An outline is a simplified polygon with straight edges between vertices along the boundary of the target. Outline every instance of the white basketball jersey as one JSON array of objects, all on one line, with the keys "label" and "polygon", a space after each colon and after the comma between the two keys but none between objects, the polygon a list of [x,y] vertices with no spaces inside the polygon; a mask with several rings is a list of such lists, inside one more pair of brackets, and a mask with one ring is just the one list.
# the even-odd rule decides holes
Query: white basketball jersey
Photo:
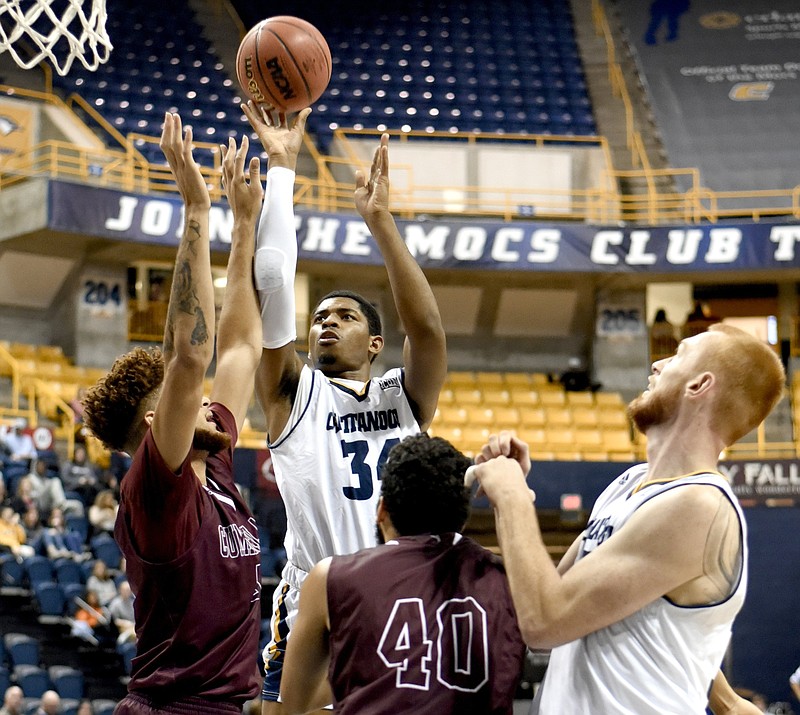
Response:
[{"label": "white basketball jersey", "polygon": [[380,472],[391,448],[407,436],[419,433],[420,429],[412,411],[403,383],[403,370],[396,368],[365,383],[327,378],[322,372],[304,366],[289,420],[283,432],[270,446],[277,483],[286,507],[287,517],[286,551],[289,563],[283,575],[290,583],[300,580],[318,561],[328,556],[348,554],[376,544],[376,511],[380,488]]},{"label": "white basketball jersey", "polygon": [[737,584],[728,598],[714,605],[683,607],[661,597],[623,620],[552,650],[547,673],[531,710],[539,715],[552,715],[601,713],[605,715],[703,715],[706,711],[708,691],[721,663],[730,638],[733,621],[743,603],[747,585],[747,553],[745,521],[739,504],[726,480],[717,473],[699,473],[660,483],[653,483],[638,491],[636,487],[646,478],[647,464],[631,467],[605,490],[597,500],[583,535],[577,559],[585,557],[622,527],[641,505],[666,491],[694,484],[710,485],[722,490],[734,507],[739,519],[742,550]]}]

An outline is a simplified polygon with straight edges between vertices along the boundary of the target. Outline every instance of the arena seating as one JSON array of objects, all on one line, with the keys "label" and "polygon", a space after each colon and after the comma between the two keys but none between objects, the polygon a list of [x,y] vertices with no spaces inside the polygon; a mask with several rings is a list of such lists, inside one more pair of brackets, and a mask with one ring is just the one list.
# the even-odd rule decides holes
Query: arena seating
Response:
[{"label": "arena seating", "polygon": [[[314,23],[326,37],[331,48],[333,67],[331,83],[308,120],[321,145],[336,127],[407,127],[413,130],[453,132],[457,131],[570,135],[594,135],[596,129],[575,39],[569,5],[551,0],[533,3],[521,0],[487,5],[476,0],[416,3],[411,11],[386,11],[379,3],[363,1],[348,5],[347,14],[330,2],[310,1],[297,7],[296,14]],[[248,27],[265,16],[263,5],[249,0],[234,3]]]},{"label": "arena seating", "polygon": [[[423,12],[384,13],[377,3],[357,3],[359,10],[345,13],[331,3],[309,2],[295,13],[315,23],[328,38],[334,66],[331,83],[309,119],[309,128],[324,150],[336,127],[406,126],[414,130],[566,135],[595,135],[596,129],[567,4],[553,1],[528,3],[521,0],[478,7],[478,1],[423,4]],[[53,77],[57,88],[64,93],[78,92],[120,132],[158,136],[165,111],[179,111],[195,130],[195,139],[216,142],[242,133],[243,124],[234,69],[223,67],[184,0],[167,5],[157,0],[147,0],[134,4],[108,4],[108,28],[116,46],[109,61],[93,74],[76,65],[66,77]],[[238,3],[244,22],[251,25],[264,16],[263,4]],[[155,143],[139,147],[149,160],[163,160]],[[136,30],[146,24],[149,35],[143,44]],[[175,12],[183,16],[179,27],[174,22]]]},{"label": "arena seating", "polygon": [[444,437],[469,454],[474,454],[481,448],[489,434],[504,429],[513,430],[530,445],[535,458],[543,460],[596,460],[631,461],[636,459],[637,448],[620,394],[613,392],[568,392],[558,383],[551,382],[546,374],[536,373],[451,371],[440,395],[439,405],[431,430],[433,434]]}]

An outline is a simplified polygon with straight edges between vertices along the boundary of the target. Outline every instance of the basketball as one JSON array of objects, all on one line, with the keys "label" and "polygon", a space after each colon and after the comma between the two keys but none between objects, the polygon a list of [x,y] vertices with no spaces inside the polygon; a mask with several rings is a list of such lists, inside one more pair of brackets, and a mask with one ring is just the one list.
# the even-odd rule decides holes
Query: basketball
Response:
[{"label": "basketball", "polygon": [[236,64],[238,80],[245,94],[258,104],[269,104],[282,111],[289,112],[298,111],[312,104],[322,95],[331,78],[332,62],[329,47],[324,37],[312,24],[299,18],[290,16],[275,16],[262,21],[247,32],[238,49]]}]

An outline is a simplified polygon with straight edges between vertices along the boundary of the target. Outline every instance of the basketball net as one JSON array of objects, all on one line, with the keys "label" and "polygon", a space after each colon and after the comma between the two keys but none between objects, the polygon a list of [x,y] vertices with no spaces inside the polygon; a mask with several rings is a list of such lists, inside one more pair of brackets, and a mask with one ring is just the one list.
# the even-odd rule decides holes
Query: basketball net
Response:
[{"label": "basketball net", "polygon": [[[8,51],[18,65],[26,69],[31,69],[47,57],[60,76],[66,75],[76,57],[90,72],[96,70],[98,66],[108,60],[112,45],[106,32],[106,15],[105,0],[66,0],[67,6],[60,16],[51,6],[56,0],[0,0],[0,52]],[[35,45],[34,56],[24,60],[18,53],[19,44],[27,39]],[[83,8],[84,2],[92,5],[88,18]],[[27,10],[20,8],[24,4]],[[64,0],[58,3],[63,6]],[[30,48],[26,47],[26,55]]]}]

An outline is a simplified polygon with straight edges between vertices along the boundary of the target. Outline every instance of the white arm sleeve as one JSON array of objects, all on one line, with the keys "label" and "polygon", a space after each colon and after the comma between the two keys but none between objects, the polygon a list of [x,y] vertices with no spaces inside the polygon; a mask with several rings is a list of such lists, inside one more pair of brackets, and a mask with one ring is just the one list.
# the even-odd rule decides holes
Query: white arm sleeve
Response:
[{"label": "white arm sleeve", "polygon": [[258,227],[254,268],[254,278],[261,308],[263,335],[263,348],[276,349],[294,341],[296,337],[294,283],[297,259],[297,240],[293,207],[293,190],[295,171],[282,167],[273,167],[267,172],[265,198]]}]

